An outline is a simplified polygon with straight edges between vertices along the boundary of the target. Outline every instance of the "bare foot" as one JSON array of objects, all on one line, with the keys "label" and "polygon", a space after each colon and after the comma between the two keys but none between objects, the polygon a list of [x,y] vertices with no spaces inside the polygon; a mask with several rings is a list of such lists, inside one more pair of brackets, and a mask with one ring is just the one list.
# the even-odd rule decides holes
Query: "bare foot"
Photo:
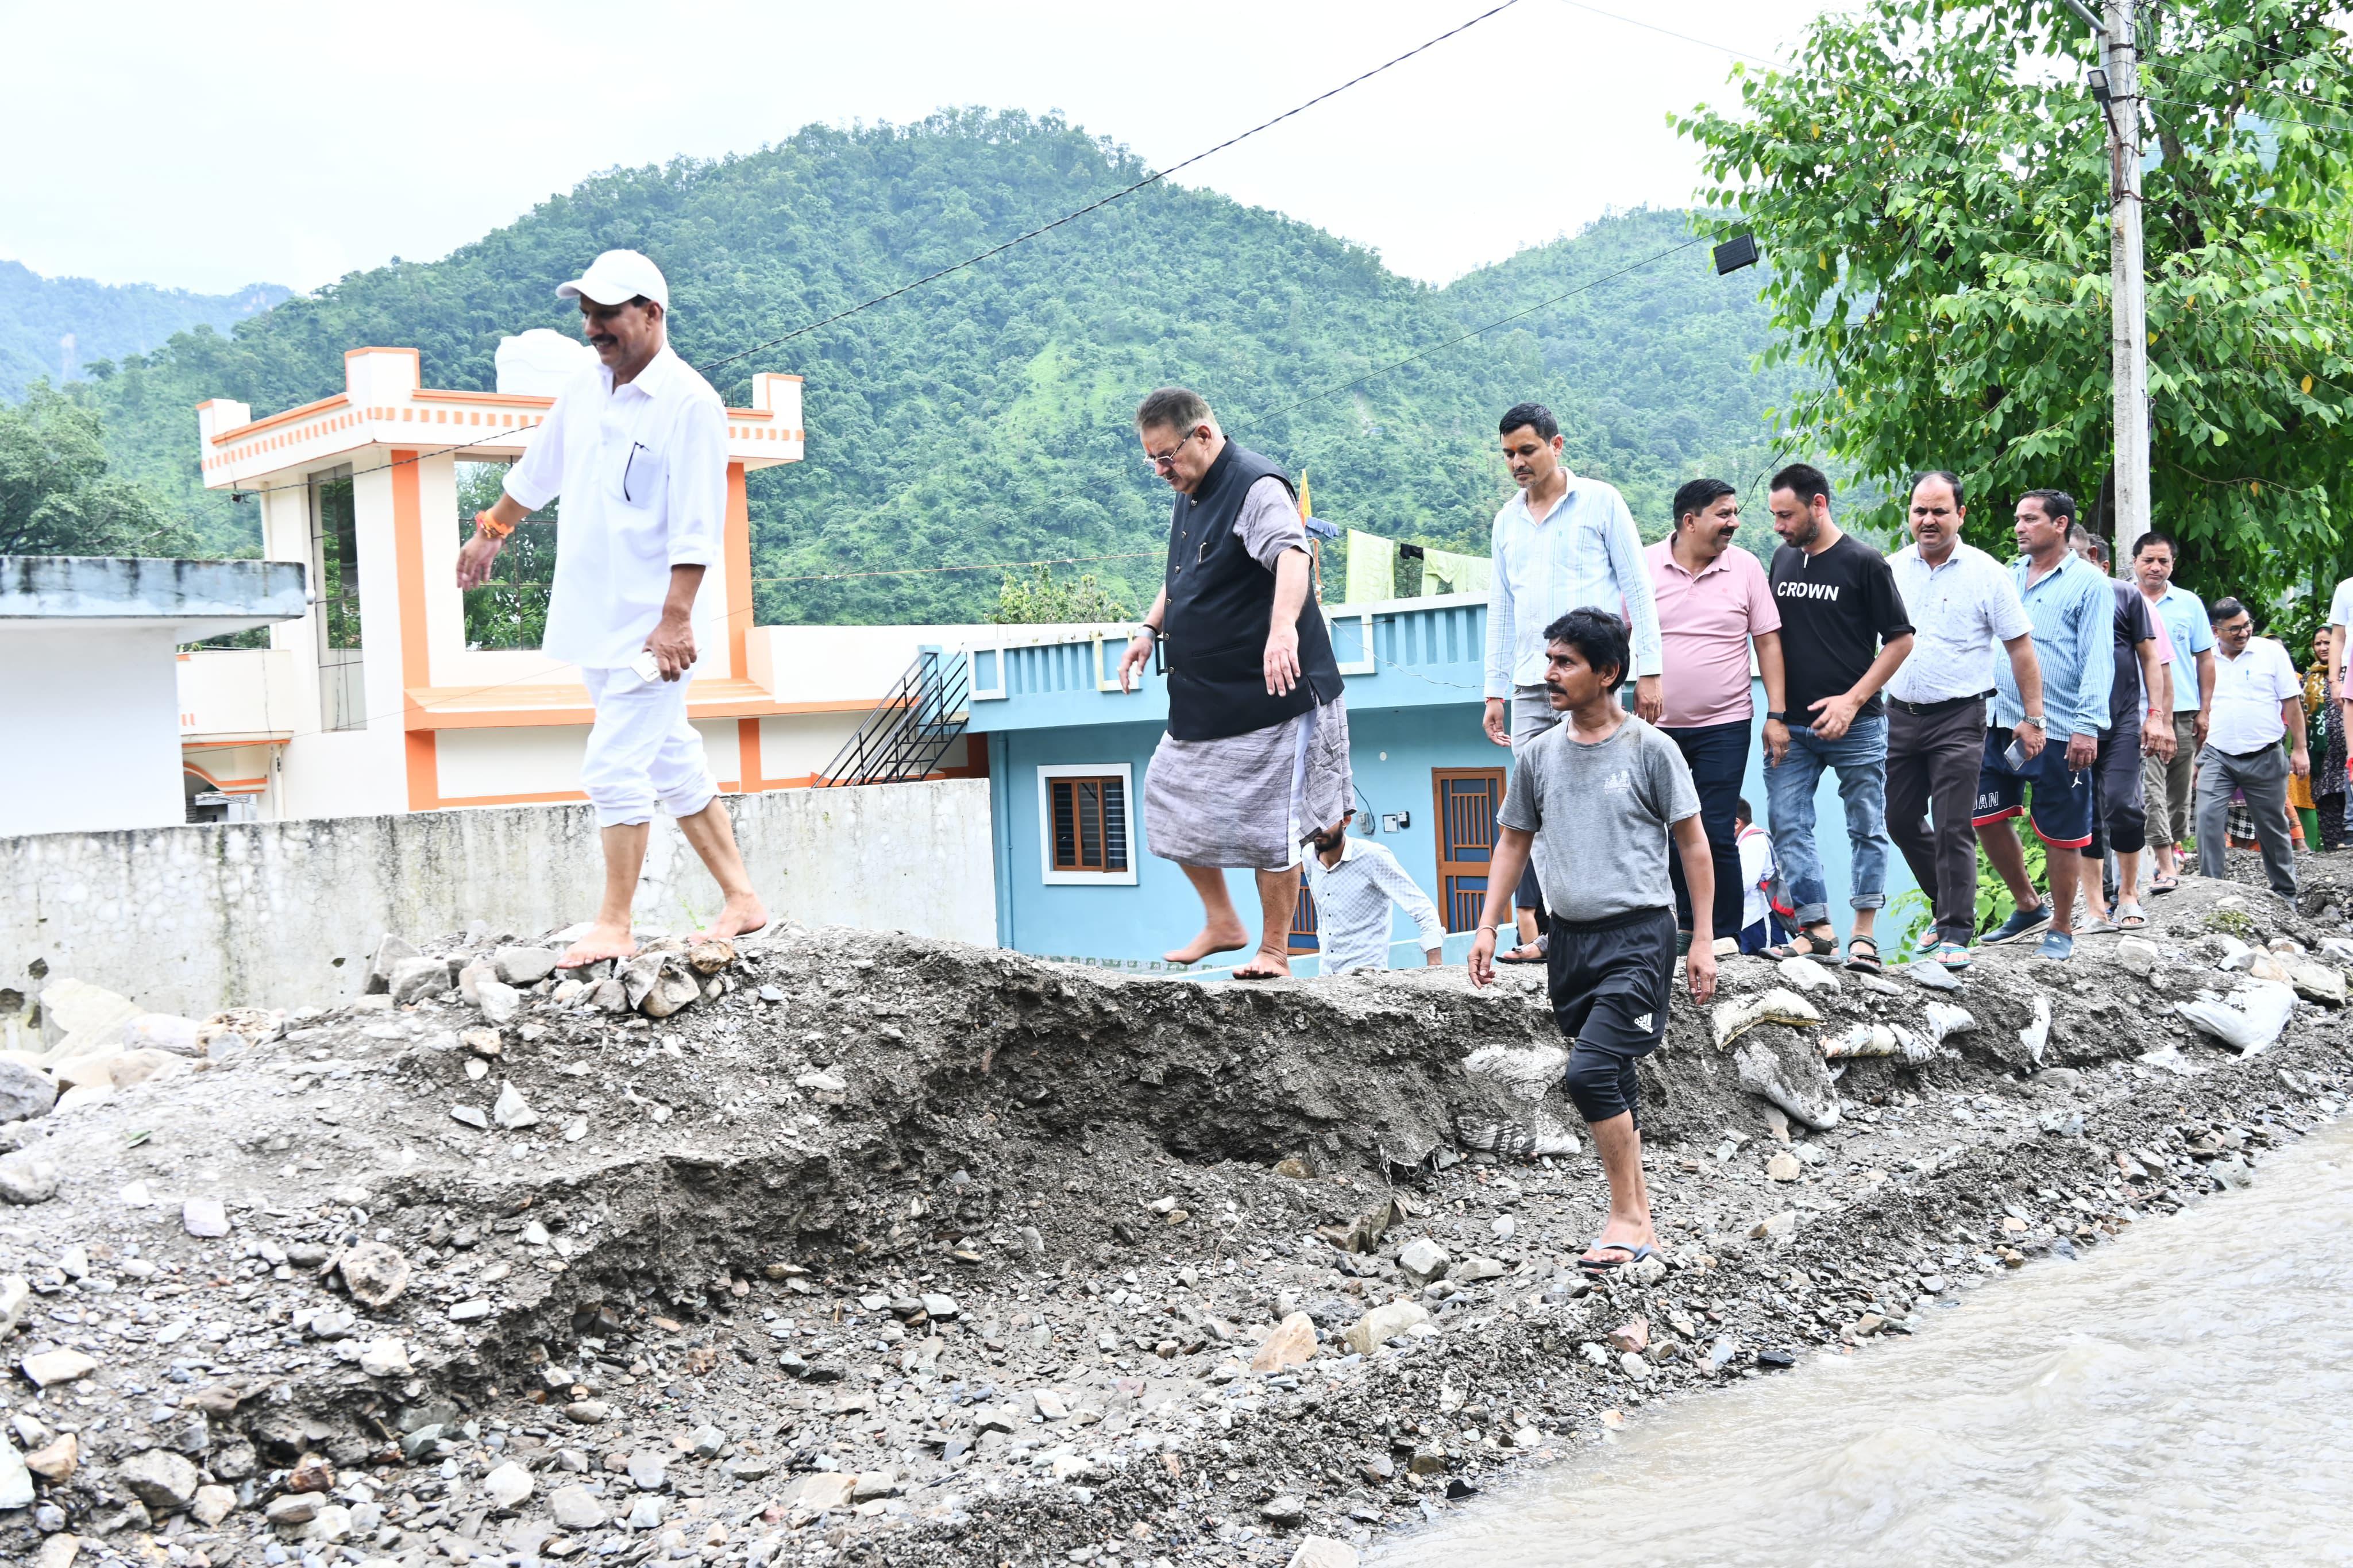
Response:
[{"label": "bare foot", "polygon": [[764,904],[754,894],[727,899],[722,912],[707,928],[706,934],[713,937],[727,938],[757,931],[764,929],[768,920],[768,913]]},{"label": "bare foot", "polygon": [[1266,980],[1291,977],[1287,954],[1261,947],[1246,966],[1237,967],[1231,972],[1230,978],[1240,981]]},{"label": "bare foot", "polygon": [[558,969],[577,969],[606,960],[626,959],[636,952],[637,945],[628,931],[623,927],[599,923],[566,951],[557,962]]},{"label": "bare foot", "polygon": [[1195,963],[1212,954],[1239,950],[1248,945],[1249,932],[1237,921],[1230,926],[1208,925],[1185,946],[1164,952],[1164,961],[1172,963]]}]

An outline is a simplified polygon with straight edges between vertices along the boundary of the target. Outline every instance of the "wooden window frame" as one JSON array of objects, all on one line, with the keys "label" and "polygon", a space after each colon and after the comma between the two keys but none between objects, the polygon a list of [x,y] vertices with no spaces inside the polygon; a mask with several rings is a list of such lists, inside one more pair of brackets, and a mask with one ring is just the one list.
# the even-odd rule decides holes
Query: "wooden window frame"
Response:
[{"label": "wooden window frame", "polygon": [[[1136,806],[1132,765],[1125,763],[1044,764],[1038,767],[1040,879],[1049,886],[1137,886],[1138,841],[1136,828]],[[1058,868],[1055,863],[1053,788],[1057,780],[1094,779],[1118,783],[1121,787],[1121,820],[1124,831],[1127,865],[1124,870],[1098,871]]]}]

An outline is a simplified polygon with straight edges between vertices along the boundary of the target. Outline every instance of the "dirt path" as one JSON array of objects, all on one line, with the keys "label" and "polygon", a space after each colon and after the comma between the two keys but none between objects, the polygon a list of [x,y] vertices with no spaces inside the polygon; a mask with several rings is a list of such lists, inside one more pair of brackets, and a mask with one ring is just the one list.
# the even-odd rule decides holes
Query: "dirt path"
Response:
[{"label": "dirt path", "polygon": [[[1597,1285],[1567,1266],[1599,1220],[1601,1183],[1590,1156],[1495,1157],[1575,1119],[1544,1086],[1556,1037],[1532,975],[1474,995],[1453,971],[1247,987],[1116,979],[1002,953],[832,931],[783,934],[653,976],[659,1020],[533,979],[485,998],[503,1027],[413,964],[406,1002],[284,1019],[279,1037],[4,1130],[58,1173],[55,1199],[0,1211],[0,1272],[30,1284],[6,1357],[58,1380],[0,1394],[0,1432],[33,1466],[34,1505],[0,1511],[0,1561],[206,1563],[511,1561],[916,1563],[1287,1562],[1308,1536],[1362,1541],[1584,1444],[1656,1402],[1934,1324],[1934,1302],[2251,1177],[2263,1152],[2337,1111],[2347,1092],[2342,1020],[2305,1002],[2277,1044],[2243,1060],[2170,1015],[2174,1005],[2232,988],[2224,937],[2319,944],[2345,931],[2341,889],[2318,888],[2296,916],[2256,889],[2197,881],[2155,903],[2149,951],[2090,937],[2064,967],[1995,948],[1955,994],[1847,973],[1802,994],[1820,1024],[1766,1023],[1721,1046],[1715,1019],[1681,1009],[1643,1084],[1653,1188],[1668,1258]],[[1771,964],[1726,963],[1725,1006],[1797,987]],[[1824,1061],[1823,1044],[1878,1027],[1896,1054]],[[1374,1308],[1396,1337],[1363,1354],[1343,1337]],[[429,956],[485,959],[495,939]]]}]

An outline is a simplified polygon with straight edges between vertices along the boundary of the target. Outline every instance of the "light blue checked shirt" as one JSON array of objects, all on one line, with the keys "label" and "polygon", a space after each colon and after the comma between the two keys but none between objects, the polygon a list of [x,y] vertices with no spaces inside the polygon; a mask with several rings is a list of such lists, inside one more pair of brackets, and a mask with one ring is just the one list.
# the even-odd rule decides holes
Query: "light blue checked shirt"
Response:
[{"label": "light blue checked shirt", "polygon": [[1311,847],[1305,860],[1315,907],[1321,974],[1332,975],[1363,968],[1388,968],[1392,901],[1402,907],[1416,925],[1425,952],[1440,951],[1446,932],[1434,903],[1386,847],[1351,835],[1345,841],[1340,864],[1329,868]]},{"label": "light blue checked shirt", "polygon": [[1564,471],[1569,483],[1562,499],[1540,520],[1531,516],[1525,491],[1517,493],[1496,513],[1492,532],[1492,567],[1484,695],[1509,700],[1515,686],[1536,687],[1545,679],[1545,627],[1571,609],[1593,605],[1620,616],[1630,623],[1633,677],[1662,673],[1662,641],[1652,586],[1635,522],[1618,489],[1606,483]]},{"label": "light blue checked shirt", "polygon": [[[2116,601],[2110,580],[2071,551],[2064,553],[2061,566],[2030,584],[2031,561],[2021,557],[2010,566],[2031,626],[2032,641],[2042,680],[2047,740],[2059,745],[2079,733],[2095,735],[2108,727],[2110,693],[2114,681],[2114,629]],[[2014,673],[2008,660],[1998,660],[1994,725],[2013,728],[2025,716]]]}]

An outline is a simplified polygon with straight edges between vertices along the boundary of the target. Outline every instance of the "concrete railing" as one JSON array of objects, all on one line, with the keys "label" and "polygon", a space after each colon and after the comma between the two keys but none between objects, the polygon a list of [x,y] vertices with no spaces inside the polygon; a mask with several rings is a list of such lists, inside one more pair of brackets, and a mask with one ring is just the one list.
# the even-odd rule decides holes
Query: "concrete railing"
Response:
[{"label": "concrete railing", "polygon": [[[0,988],[37,994],[43,975],[80,979],[123,994],[146,1008],[200,1018],[222,1006],[325,1005],[359,992],[376,941],[387,931],[413,938],[461,930],[474,920],[531,936],[593,915],[602,878],[594,812],[583,804],[0,837]],[[997,942],[988,785],[985,780],[954,780],[726,797],[754,879],[778,920],[887,930],[986,944]],[[681,931],[717,911],[718,894],[671,820],[658,816],[637,906],[640,924]]]}]

